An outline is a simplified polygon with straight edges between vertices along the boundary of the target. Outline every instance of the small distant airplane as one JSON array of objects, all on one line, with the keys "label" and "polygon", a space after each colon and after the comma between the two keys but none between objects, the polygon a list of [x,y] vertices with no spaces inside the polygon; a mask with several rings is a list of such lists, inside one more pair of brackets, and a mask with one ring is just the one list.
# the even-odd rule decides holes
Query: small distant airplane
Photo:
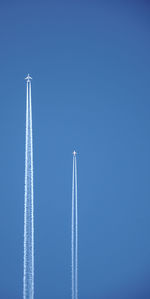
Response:
[{"label": "small distant airplane", "polygon": [[74,155],[72,156],[76,156],[77,152],[74,150],[72,154]]},{"label": "small distant airplane", "polygon": [[33,79],[32,78],[28,73],[28,76],[24,79],[28,81],[26,82],[31,82],[29,81]]}]

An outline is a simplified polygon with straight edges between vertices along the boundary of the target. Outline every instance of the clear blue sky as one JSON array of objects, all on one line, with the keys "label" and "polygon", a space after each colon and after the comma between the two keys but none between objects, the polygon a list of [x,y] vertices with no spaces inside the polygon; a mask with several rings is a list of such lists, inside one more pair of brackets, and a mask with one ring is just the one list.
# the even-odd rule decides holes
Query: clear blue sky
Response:
[{"label": "clear blue sky", "polygon": [[35,233],[35,299],[71,299],[71,253],[70,249],[71,225],[71,198],[72,152],[74,148],[79,152],[78,159],[79,230],[79,299],[150,299],[150,293],[150,1],[102,1],[64,0],[40,1],[1,1],[0,8],[0,204],[0,299],[22,299],[23,253],[23,226],[24,178],[25,116],[25,85],[24,78],[28,72],[33,76],[32,87],[33,111],[34,157]]}]

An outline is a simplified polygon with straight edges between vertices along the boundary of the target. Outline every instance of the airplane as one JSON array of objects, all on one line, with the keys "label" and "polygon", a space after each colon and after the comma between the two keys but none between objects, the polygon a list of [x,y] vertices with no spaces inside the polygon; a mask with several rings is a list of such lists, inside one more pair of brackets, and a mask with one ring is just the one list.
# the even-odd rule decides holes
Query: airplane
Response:
[{"label": "airplane", "polygon": [[28,76],[24,79],[28,81],[26,82],[31,82],[29,81],[33,78],[29,75],[28,73]]},{"label": "airplane", "polygon": [[72,154],[74,155],[72,156],[76,156],[77,152],[74,150]]}]

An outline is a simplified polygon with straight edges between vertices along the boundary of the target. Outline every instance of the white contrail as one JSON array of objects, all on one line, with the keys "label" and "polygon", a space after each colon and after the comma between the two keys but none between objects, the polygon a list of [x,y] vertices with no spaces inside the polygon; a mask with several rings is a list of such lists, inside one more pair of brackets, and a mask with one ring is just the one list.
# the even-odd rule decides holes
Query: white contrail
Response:
[{"label": "white contrail", "polygon": [[23,287],[23,299],[34,299],[34,214],[33,191],[33,152],[32,129],[32,114],[31,91],[31,82],[28,74],[27,80],[27,84],[26,107],[26,136],[25,159],[25,188],[24,211],[24,264]]},{"label": "white contrail", "polygon": [[75,249],[75,299],[79,298],[78,297],[78,210],[77,193],[77,163],[76,156],[74,157],[75,161],[75,246],[76,244]]},{"label": "white contrail", "polygon": [[29,115],[29,111],[28,104],[29,106],[28,93],[28,84],[27,82],[26,95],[26,134],[25,157],[25,191],[24,208],[24,268],[23,285],[23,298],[25,299],[26,297],[26,283],[27,279],[26,274],[27,269],[26,265],[27,257],[27,248],[26,250],[27,242],[27,168],[28,154],[27,156],[28,150],[28,134],[29,120],[28,122]]},{"label": "white contrail", "polygon": [[78,212],[77,193],[77,166],[76,153],[74,150],[73,155],[73,165],[72,184],[72,236],[71,240],[72,244],[71,248],[72,258],[72,299],[78,299]]},{"label": "white contrail", "polygon": [[74,273],[74,219],[75,221],[74,216],[75,201],[74,198],[74,167],[75,169],[74,164],[75,164],[74,157],[73,158],[73,166],[72,181],[72,228],[71,233],[72,231],[71,242],[71,246],[72,262],[72,299],[75,299],[75,293],[74,286],[75,288],[74,283],[74,278],[75,280]]}]

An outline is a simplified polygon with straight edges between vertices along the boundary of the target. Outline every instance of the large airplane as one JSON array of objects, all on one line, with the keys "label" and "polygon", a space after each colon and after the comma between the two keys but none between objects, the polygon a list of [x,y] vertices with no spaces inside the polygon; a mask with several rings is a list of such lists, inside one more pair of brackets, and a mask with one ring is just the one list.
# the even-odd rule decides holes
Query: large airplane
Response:
[{"label": "large airplane", "polygon": [[72,154],[74,155],[72,156],[76,156],[77,152],[74,150]]},{"label": "large airplane", "polygon": [[32,78],[28,73],[28,76],[24,79],[28,81],[26,82],[31,82],[29,81],[33,79]]}]

